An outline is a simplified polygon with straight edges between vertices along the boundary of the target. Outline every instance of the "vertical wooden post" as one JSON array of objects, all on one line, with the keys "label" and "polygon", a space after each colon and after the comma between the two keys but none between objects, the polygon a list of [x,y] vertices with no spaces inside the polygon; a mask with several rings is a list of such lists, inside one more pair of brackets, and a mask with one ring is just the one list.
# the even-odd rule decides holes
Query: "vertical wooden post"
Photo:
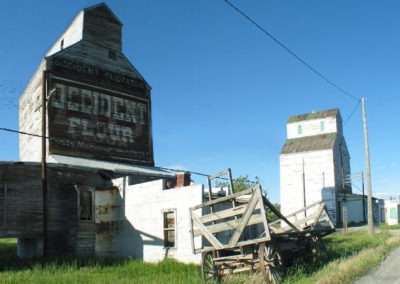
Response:
[{"label": "vertical wooden post", "polygon": [[364,182],[364,174],[362,170],[361,174],[362,186],[362,196],[363,212],[363,221],[365,225],[367,222],[365,212],[365,200],[364,196],[365,198]]},{"label": "vertical wooden post", "polygon": [[368,135],[368,131],[366,114],[365,103],[365,99],[363,98],[361,99],[362,103],[362,111],[363,117],[364,131],[365,149],[366,171],[367,192],[368,198],[368,232],[370,236],[374,236],[373,215],[372,195],[371,182],[370,161],[369,148]]},{"label": "vertical wooden post", "polygon": [[345,204],[343,206],[343,223],[344,235],[348,235],[348,223],[347,208]]},{"label": "vertical wooden post", "polygon": [[[302,164],[302,171],[303,187],[303,204],[304,208],[308,207],[307,206],[306,197],[306,187],[305,174],[304,163],[304,159],[303,157]],[[307,212],[306,212],[307,210],[305,208],[304,212],[304,217],[307,217]]]},{"label": "vertical wooden post", "polygon": [[47,112],[47,102],[46,104],[47,96],[47,76],[46,71],[43,71],[42,88],[42,132],[41,136],[42,140],[42,181],[42,188],[43,210],[43,256],[47,256],[48,251],[47,248],[48,238],[47,234],[48,230],[47,213],[48,208],[47,199],[47,176],[46,153],[46,129],[47,125],[46,121],[47,115],[46,110]]}]

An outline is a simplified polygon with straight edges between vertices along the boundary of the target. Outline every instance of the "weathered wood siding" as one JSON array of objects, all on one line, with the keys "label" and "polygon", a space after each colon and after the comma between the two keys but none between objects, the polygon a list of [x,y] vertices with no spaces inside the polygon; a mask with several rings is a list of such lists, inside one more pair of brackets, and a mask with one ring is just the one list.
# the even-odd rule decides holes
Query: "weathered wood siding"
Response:
[{"label": "weathered wood siding", "polygon": [[27,166],[21,163],[0,163],[0,176],[1,180],[0,189],[0,237],[34,237],[41,234],[43,230],[43,225],[42,218],[43,212],[42,201],[41,172],[39,167],[27,169]]},{"label": "weathered wood siding", "polygon": [[34,136],[25,134],[19,134],[19,147],[20,159],[23,161],[41,161],[41,148],[42,122],[41,118],[42,114],[42,88],[43,72],[45,69],[46,62],[43,60],[38,69],[20,98],[19,103],[19,128],[20,132],[32,134],[38,136]]},{"label": "weathered wood siding", "polygon": [[98,8],[85,11],[84,26],[83,32],[85,40],[97,43],[102,45],[108,48],[121,51],[122,47],[121,35],[121,31],[122,25],[112,12],[110,11],[108,7],[103,5],[99,5]]},{"label": "weathered wood siding", "polygon": [[[106,4],[100,4],[82,11],[52,47],[25,91],[20,102],[20,130],[41,136],[41,107],[43,70],[47,72],[47,89],[48,101],[47,134],[50,138],[47,146],[48,160],[52,161],[51,154],[58,154],[154,166],[152,135],[150,92],[151,88],[122,52],[122,25]],[[29,161],[40,161],[41,155],[40,138],[31,136],[21,136],[20,145],[21,159]],[[29,144],[34,140],[35,144]]]},{"label": "weathered wood siding", "polygon": [[[107,214],[111,214],[116,222],[115,216],[103,208],[115,208],[116,204],[122,205],[120,198],[103,199],[99,205],[93,204],[93,213],[97,211],[97,216],[102,215],[101,219],[94,214],[91,222],[78,220],[78,196],[76,185],[94,189],[92,194],[96,195],[96,188],[108,196],[119,192],[112,185],[111,180],[102,178],[95,170],[73,169],[51,164],[48,164],[48,179],[47,222],[48,254],[53,255],[67,254],[76,255],[94,255],[96,243],[96,230],[102,233],[102,242],[98,242],[100,247],[107,247],[107,242],[112,243],[111,235],[116,232],[114,227],[110,229],[102,227],[102,221],[108,220]],[[43,234],[43,209],[42,192],[41,165],[37,163],[1,163],[0,168],[1,185],[0,190],[0,237],[33,238],[40,238]],[[98,225],[95,224],[98,217]],[[116,217],[121,217],[119,213]]]}]

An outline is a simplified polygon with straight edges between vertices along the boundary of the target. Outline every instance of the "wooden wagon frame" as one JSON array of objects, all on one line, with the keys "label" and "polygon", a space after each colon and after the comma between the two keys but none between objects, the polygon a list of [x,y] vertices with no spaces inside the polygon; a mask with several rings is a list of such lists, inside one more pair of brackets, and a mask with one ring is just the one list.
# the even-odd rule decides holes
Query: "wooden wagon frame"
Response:
[{"label": "wooden wagon frame", "polygon": [[[320,238],[335,231],[335,228],[322,201],[310,205],[287,216],[283,216],[263,194],[261,187],[257,185],[250,189],[205,202],[197,206],[190,208],[192,243],[194,253],[202,253],[202,277],[203,283],[210,281],[219,281],[222,276],[248,271],[261,270],[266,283],[280,283],[285,261],[305,252],[319,252],[325,249]],[[272,211],[279,219],[273,222],[268,222],[267,215],[267,210]],[[295,218],[302,215],[302,218]]]}]

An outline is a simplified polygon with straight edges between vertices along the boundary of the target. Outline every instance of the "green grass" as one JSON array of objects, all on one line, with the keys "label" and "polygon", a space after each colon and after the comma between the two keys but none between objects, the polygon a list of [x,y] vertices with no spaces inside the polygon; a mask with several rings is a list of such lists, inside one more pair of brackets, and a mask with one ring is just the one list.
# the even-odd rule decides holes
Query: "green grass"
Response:
[{"label": "green grass", "polygon": [[400,237],[394,237],[386,231],[376,234],[371,238],[366,231],[359,231],[345,235],[342,233],[336,233],[324,238],[324,242],[327,247],[327,253],[325,257],[321,258],[314,258],[313,260],[306,262],[302,259],[298,259],[295,265],[294,265],[287,270],[284,283],[350,283],[358,277],[364,274],[372,268],[379,264],[389,252],[400,245]]},{"label": "green grass", "polygon": [[[0,239],[0,283],[158,283],[201,283],[200,266],[184,264],[171,260],[166,260],[158,263],[152,264],[130,259],[100,258],[59,258],[31,261],[21,261],[16,258],[16,239]],[[369,237],[367,231],[359,231],[345,235],[339,231],[323,239],[328,251],[324,257],[304,258],[297,258],[293,264],[285,270],[284,283],[350,283],[359,276],[378,264],[391,250],[400,245],[400,237],[394,237],[386,231],[378,234],[373,237]],[[249,274],[236,275],[224,278],[223,283],[263,283],[261,275],[257,273]]]},{"label": "green grass", "polygon": [[99,257],[93,258],[54,258],[45,260],[41,259],[33,261],[20,261],[16,256],[16,239],[0,239],[0,283],[114,283],[155,283],[159,284],[164,283],[201,283],[200,266],[180,263],[173,260],[167,260],[157,263],[152,264],[130,259],[103,258]]},{"label": "green grass", "polygon": [[378,229],[387,230],[399,230],[400,228],[400,224],[396,225],[387,225],[383,224],[379,226]]}]

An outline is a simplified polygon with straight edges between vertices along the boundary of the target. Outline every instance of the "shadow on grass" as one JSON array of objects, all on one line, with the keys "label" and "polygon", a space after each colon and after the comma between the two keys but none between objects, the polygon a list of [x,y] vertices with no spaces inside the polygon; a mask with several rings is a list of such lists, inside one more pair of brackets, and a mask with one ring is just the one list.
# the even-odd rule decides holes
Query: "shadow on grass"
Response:
[{"label": "shadow on grass", "polygon": [[132,260],[133,259],[104,257],[74,257],[70,256],[52,257],[42,257],[29,260],[22,260],[17,257],[17,243],[15,239],[0,239],[0,272],[7,271],[16,271],[30,269],[39,265],[46,267],[57,266],[78,269],[85,267],[98,267],[96,268],[109,267],[123,265]]}]

